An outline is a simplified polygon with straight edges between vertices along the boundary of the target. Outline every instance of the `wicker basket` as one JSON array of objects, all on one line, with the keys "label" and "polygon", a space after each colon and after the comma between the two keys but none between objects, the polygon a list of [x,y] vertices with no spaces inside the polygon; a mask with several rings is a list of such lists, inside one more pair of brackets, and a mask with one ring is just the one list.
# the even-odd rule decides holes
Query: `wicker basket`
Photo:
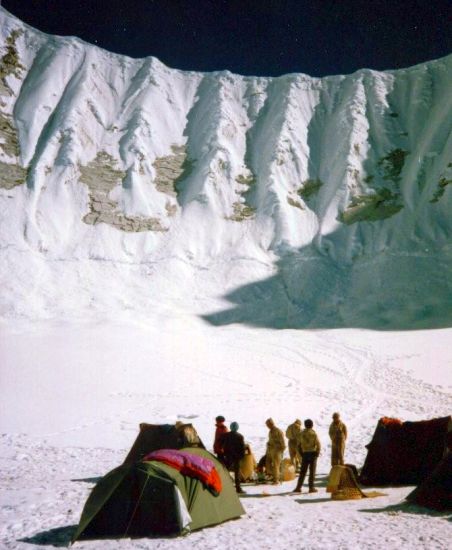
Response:
[{"label": "wicker basket", "polygon": [[352,488],[343,488],[345,489],[340,489],[332,493],[331,498],[334,500],[348,500],[359,499],[363,498],[362,492],[358,489]]}]

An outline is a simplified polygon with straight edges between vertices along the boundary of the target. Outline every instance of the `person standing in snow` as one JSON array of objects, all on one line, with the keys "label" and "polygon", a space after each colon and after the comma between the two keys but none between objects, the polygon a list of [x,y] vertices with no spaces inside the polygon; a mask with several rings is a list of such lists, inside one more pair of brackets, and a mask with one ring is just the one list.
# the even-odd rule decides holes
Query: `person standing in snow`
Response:
[{"label": "person standing in snow", "polygon": [[245,444],[243,436],[238,431],[240,425],[236,422],[232,422],[230,425],[230,431],[223,434],[222,439],[223,461],[229,470],[233,470],[234,474],[235,487],[237,493],[244,493],[244,492],[240,485],[240,462],[245,455]]},{"label": "person standing in snow", "polygon": [[266,473],[271,472],[273,484],[280,484],[280,469],[284,451],[286,447],[283,431],[277,428],[272,418],[268,418],[266,421],[266,425],[269,429],[269,436],[267,444],[266,457]]},{"label": "person standing in snow", "polygon": [[288,447],[290,460],[292,465],[297,469],[300,463],[300,455],[298,449],[298,439],[301,432],[301,420],[296,419],[293,423],[289,425],[286,431],[286,436],[288,439]]},{"label": "person standing in snow", "polygon": [[228,428],[225,424],[225,417],[220,415],[216,417],[216,427],[213,448],[214,452],[219,460],[223,462],[223,452],[222,439],[224,435],[228,432]]},{"label": "person standing in snow", "polygon": [[331,466],[340,465],[344,465],[344,459],[345,443],[347,436],[347,430],[346,426],[340,419],[340,414],[336,412],[332,415],[333,421],[330,425],[329,430],[329,436],[331,440],[332,449],[331,460]]},{"label": "person standing in snow", "polygon": [[317,459],[320,453],[321,445],[317,435],[313,428],[313,422],[310,418],[304,421],[305,429],[301,431],[299,438],[299,448],[300,446],[302,460],[300,473],[296,487],[293,492],[297,493],[301,493],[302,486],[307,472],[309,468],[309,477],[308,481],[309,485],[309,492],[314,493],[318,491],[314,486],[314,480],[315,476]]}]

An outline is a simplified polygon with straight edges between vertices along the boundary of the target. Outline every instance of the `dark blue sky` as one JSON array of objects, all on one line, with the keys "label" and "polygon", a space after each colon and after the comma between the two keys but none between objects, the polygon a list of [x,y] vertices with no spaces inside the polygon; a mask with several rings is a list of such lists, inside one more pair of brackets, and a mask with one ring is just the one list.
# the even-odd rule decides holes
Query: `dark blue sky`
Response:
[{"label": "dark blue sky", "polygon": [[315,76],[350,73],[360,68],[370,68],[379,70],[405,67],[452,53],[452,0],[182,0],[1,0],[2,6],[25,22],[44,32],[61,35],[74,35],[109,50],[135,57],[155,56],[168,66],[188,70],[211,71],[228,69],[236,74],[273,76],[294,72],[302,72]]}]

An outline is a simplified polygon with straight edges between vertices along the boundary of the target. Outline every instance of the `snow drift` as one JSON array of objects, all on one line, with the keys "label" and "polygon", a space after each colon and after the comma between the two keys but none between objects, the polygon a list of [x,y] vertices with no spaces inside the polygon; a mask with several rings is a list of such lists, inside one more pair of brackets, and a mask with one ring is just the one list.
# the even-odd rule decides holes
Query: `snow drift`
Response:
[{"label": "snow drift", "polygon": [[300,73],[273,78],[236,76],[226,71],[207,74],[170,69],[154,58],[134,59],[113,54],[76,39],[49,36],[28,27],[0,7],[0,168],[2,317],[41,318],[95,311],[145,311],[169,302],[183,310],[194,311],[215,325],[236,322],[284,328],[355,326],[404,329],[449,326],[452,320],[452,283],[449,274],[452,264],[452,186],[451,89],[452,56],[398,71],[377,72],[365,69],[348,76],[313,78]]}]

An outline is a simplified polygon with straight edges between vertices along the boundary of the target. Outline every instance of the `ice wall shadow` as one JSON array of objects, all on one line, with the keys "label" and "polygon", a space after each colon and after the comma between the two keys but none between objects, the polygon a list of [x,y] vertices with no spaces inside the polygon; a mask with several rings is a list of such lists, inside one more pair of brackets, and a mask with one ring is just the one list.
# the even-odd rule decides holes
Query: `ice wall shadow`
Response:
[{"label": "ice wall shadow", "polygon": [[278,260],[275,274],[268,278],[242,286],[225,295],[234,306],[226,310],[202,315],[211,325],[220,326],[238,323],[258,327],[281,329],[315,329],[358,328],[378,330],[414,330],[452,327],[452,283],[450,275],[452,271],[452,258],[438,252],[429,255],[388,253],[347,263],[339,263],[328,256],[316,253],[311,249],[287,253]]}]

